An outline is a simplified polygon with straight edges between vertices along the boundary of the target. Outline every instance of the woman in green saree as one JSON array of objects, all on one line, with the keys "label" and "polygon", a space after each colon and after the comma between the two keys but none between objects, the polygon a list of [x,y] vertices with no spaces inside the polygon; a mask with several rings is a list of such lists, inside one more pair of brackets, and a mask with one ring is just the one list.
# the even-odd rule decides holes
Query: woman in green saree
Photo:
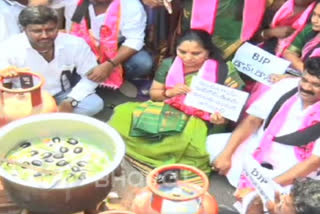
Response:
[{"label": "woman in green saree", "polygon": [[199,30],[189,30],[177,41],[176,58],[165,59],[156,73],[150,92],[151,100],[143,103],[138,103],[130,102],[117,106],[113,115],[108,123],[120,133],[126,143],[126,151],[128,156],[151,167],[157,167],[166,164],[181,163],[194,166],[208,173],[210,172],[209,157],[206,151],[205,144],[210,126],[214,124],[213,129],[215,133],[221,132],[228,121],[218,113],[211,114],[184,105],[183,101],[185,96],[190,90],[189,86],[192,78],[202,71],[204,79],[221,84],[228,83],[231,87],[238,88],[243,84],[237,73],[233,70],[228,72],[228,66],[224,63],[219,50],[211,41],[211,37],[207,32]]}]

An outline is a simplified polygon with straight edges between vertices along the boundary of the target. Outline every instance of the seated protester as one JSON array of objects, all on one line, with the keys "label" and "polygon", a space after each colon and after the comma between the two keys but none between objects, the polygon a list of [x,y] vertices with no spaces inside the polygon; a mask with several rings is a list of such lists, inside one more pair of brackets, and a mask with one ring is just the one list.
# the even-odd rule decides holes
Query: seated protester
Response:
[{"label": "seated protester", "polygon": [[[86,40],[92,50],[96,55],[97,59],[102,66],[95,68],[88,76],[88,78],[105,86],[118,89],[123,82],[123,67],[125,72],[124,75],[126,79],[131,80],[151,74],[152,62],[151,55],[143,49],[144,43],[146,23],[146,14],[142,5],[139,0],[73,0],[64,0],[66,24],[67,31],[74,35],[81,37]],[[120,41],[120,47],[117,46]]]},{"label": "seated protester", "polygon": [[[212,164],[213,168],[219,172],[219,174],[226,175],[231,184],[238,187],[237,195],[241,197],[253,189],[245,175],[240,176],[242,172],[243,160],[248,157],[252,161],[256,161],[261,164],[264,170],[264,174],[274,179],[274,181],[283,186],[292,184],[295,179],[303,177],[308,177],[319,178],[317,171],[320,167],[320,137],[319,132],[320,108],[320,58],[310,58],[305,63],[305,69],[301,78],[290,78],[283,80],[276,84],[247,110],[249,116],[242,121],[231,135],[212,135],[208,137],[207,144],[208,151],[211,155]],[[223,148],[219,151],[219,147]]]},{"label": "seated protester", "polygon": [[310,55],[311,56],[315,48],[318,48],[320,44],[320,40],[318,35],[320,31],[320,1],[318,0],[317,0],[317,4],[314,9],[311,18],[311,24],[305,27],[305,28],[296,38],[293,42],[291,46],[286,50],[285,51],[283,57],[291,62],[293,68],[301,72],[303,71],[303,61],[307,59]]},{"label": "seated protester", "polygon": [[290,0],[285,2],[281,7],[277,9],[273,7],[267,8],[264,19],[262,28],[256,35],[254,39],[260,42],[264,42],[260,46],[271,53],[278,56],[282,56],[283,51],[291,44],[297,35],[302,31],[312,12],[315,6],[315,0]]},{"label": "seated protester", "polygon": [[10,36],[15,35],[21,33],[22,29],[20,25],[19,27],[18,21],[18,17],[21,11],[28,5],[34,5],[32,6],[41,5],[47,5],[48,3],[55,4],[55,2],[59,1],[61,0],[0,0],[0,30],[1,28],[0,35],[0,42],[4,40],[9,38]]},{"label": "seated protester", "polygon": [[206,80],[222,84],[228,82],[231,87],[238,88],[242,86],[242,82],[237,73],[230,71],[228,74],[228,67],[224,62],[220,54],[220,50],[211,42],[211,37],[207,32],[200,30],[192,30],[185,33],[177,42],[176,53],[177,57],[165,59],[155,75],[150,91],[151,100],[143,103],[127,103],[117,106],[113,115],[108,123],[118,131],[126,142],[126,151],[129,156],[142,163],[152,167],[157,167],[164,164],[175,163],[180,163],[192,165],[208,173],[210,171],[209,158],[208,154],[205,149],[205,143],[211,124],[215,125],[212,132],[217,132],[222,131],[228,121],[218,113],[212,114],[184,105],[185,96],[190,90],[190,84],[193,77],[197,75],[202,75]]},{"label": "seated protester", "polygon": [[[290,189],[289,194],[284,194],[280,196],[280,194],[276,194],[275,201],[273,202],[269,202],[267,206],[268,208],[269,214],[313,214],[320,213],[320,181],[308,178],[306,179],[300,179],[294,182],[293,186]],[[250,203],[249,208],[246,212],[246,214],[261,214],[265,213],[263,207],[262,203],[259,197],[257,197]]]},{"label": "seated protester", "polygon": [[[99,112],[103,107],[103,100],[94,92],[98,84],[90,80],[86,77],[86,73],[97,65],[96,59],[89,46],[81,39],[74,36],[58,32],[57,26],[58,18],[56,11],[45,6],[36,6],[23,9],[19,16],[19,24],[23,27],[24,32],[15,36],[0,44],[0,69],[4,69],[10,66],[14,66],[20,68],[24,67],[31,69],[31,71],[40,73],[45,77],[46,82],[43,88],[49,92],[56,99],[60,112],[71,112],[88,115],[93,115]],[[79,81],[75,83],[77,78]]]},{"label": "seated protester", "polygon": [[[257,33],[253,41],[256,40],[255,42],[260,41],[264,42],[259,44],[263,49],[269,52],[278,56],[282,56],[284,51],[293,41],[296,37],[304,28],[306,23],[316,4],[315,0],[309,0],[305,1],[297,0],[289,0],[279,9],[274,14],[272,22],[268,20],[271,15],[270,12],[273,9],[267,9],[265,17],[264,22],[271,22],[270,27],[264,29]],[[253,102],[261,97],[270,87],[261,83],[248,78],[246,82],[246,88],[250,93],[250,97],[246,105],[246,109],[251,106]],[[288,74],[283,75],[275,74],[270,75],[270,80],[274,83],[286,77],[295,77]]]}]

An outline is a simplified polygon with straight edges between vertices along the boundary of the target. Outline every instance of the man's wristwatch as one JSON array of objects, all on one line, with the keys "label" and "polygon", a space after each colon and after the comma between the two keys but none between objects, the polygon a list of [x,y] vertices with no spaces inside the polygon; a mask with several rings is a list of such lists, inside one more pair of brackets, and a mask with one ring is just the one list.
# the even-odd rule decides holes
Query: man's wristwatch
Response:
[{"label": "man's wristwatch", "polygon": [[74,108],[78,106],[79,101],[76,100],[70,97],[67,97],[65,100],[65,101],[70,102],[72,107]]}]

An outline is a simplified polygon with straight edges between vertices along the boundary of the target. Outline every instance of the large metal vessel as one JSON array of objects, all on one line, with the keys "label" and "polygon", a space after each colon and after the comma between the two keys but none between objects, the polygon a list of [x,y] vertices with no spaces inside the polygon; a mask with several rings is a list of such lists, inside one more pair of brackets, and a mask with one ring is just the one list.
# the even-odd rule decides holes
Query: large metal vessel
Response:
[{"label": "large metal vessel", "polygon": [[36,213],[49,213],[60,214],[71,213],[94,208],[98,202],[102,201],[108,194],[112,186],[111,174],[119,165],[125,154],[125,145],[119,134],[112,128],[105,123],[89,117],[80,115],[64,113],[51,113],[32,116],[17,120],[10,123],[0,128],[0,141],[1,147],[0,154],[0,158],[5,158],[6,154],[24,140],[37,136],[43,138],[55,136],[72,136],[89,141],[100,150],[102,150],[108,157],[111,163],[105,168],[103,172],[89,178],[79,185],[75,184],[64,188],[60,187],[42,188],[35,184],[30,183],[13,176],[8,173],[0,167],[0,174],[4,188],[15,202],[20,206]]}]

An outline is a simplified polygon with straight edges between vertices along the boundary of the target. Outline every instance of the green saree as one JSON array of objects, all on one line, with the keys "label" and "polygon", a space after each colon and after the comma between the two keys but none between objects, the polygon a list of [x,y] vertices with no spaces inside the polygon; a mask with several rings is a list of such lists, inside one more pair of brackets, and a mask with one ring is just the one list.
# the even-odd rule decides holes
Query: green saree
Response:
[{"label": "green saree", "polygon": [[[126,152],[128,156],[152,167],[156,167],[167,164],[179,163],[186,164],[196,167],[205,172],[210,173],[209,155],[207,153],[205,144],[208,133],[211,132],[207,123],[200,119],[192,116],[190,116],[186,123],[182,132],[167,136],[157,141],[142,137],[132,137],[130,134],[133,121],[133,112],[142,104],[137,102],[129,102],[116,107],[114,113],[108,123],[118,131],[123,138],[126,144]],[[172,60],[165,60],[156,75],[155,80],[161,82],[165,79],[165,75],[169,67]],[[239,89],[244,84],[234,69],[229,69],[228,78],[229,85],[237,83]],[[213,131],[214,133],[223,132],[224,128],[223,126],[214,126]],[[196,73],[186,75],[186,84],[190,84],[192,78]]]}]

